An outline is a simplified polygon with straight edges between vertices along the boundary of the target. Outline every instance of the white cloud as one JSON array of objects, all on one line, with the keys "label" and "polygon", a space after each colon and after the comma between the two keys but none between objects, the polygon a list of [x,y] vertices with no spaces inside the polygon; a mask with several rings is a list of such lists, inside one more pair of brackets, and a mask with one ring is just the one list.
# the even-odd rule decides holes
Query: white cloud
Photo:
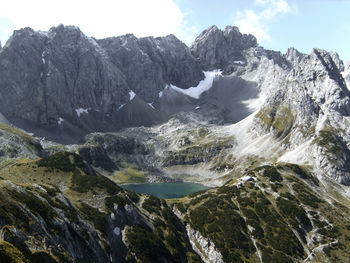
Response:
[{"label": "white cloud", "polygon": [[[191,38],[193,33],[198,33],[196,28],[187,26],[185,16],[179,7],[175,4],[174,0],[98,0],[34,0],[30,1],[26,0],[13,0],[1,2],[0,15],[0,19],[10,20],[12,24],[11,31],[17,29],[28,26],[36,30],[47,30],[51,27],[60,24],[79,26],[83,32],[89,35],[97,38],[101,38],[129,33],[132,33],[139,37],[152,35],[153,36],[163,36],[171,33],[176,35],[185,41]],[[3,30],[0,35],[6,35]]]},{"label": "white cloud", "polygon": [[261,10],[257,11],[250,9],[246,10],[243,12],[237,12],[234,19],[234,25],[238,26],[241,32],[246,33],[250,33],[257,37],[258,42],[267,41],[271,41],[270,37],[268,33],[269,29],[269,24],[277,15],[282,14],[291,13],[292,9],[286,0],[255,0],[255,5]]}]

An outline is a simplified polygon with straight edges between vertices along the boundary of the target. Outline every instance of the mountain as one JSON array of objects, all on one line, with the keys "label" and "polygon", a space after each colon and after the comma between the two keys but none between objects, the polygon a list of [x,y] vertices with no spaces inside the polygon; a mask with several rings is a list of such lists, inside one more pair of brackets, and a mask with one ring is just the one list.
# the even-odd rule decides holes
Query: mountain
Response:
[{"label": "mountain", "polygon": [[[350,122],[349,65],[345,65],[336,53],[314,48],[310,54],[304,54],[292,47],[284,54],[259,47],[254,36],[240,33],[238,28],[229,26],[222,30],[212,26],[199,35],[189,48],[174,36],[138,38],[128,35],[99,40],[85,36],[77,27],[58,26],[46,32],[37,32],[27,28],[17,31],[0,51],[0,199],[0,261],[11,262],[347,262],[349,258],[350,234],[350,204],[349,200],[350,170]],[[148,182],[171,182],[176,181],[203,183],[213,188],[176,199],[162,199],[122,189],[117,184]]]},{"label": "mountain", "polygon": [[[119,124],[107,117],[117,111],[119,107],[129,101],[129,92],[136,92],[144,102],[151,103],[158,97],[158,93],[164,89],[166,85],[172,83],[184,88],[196,85],[204,76],[196,60],[186,46],[174,36],[170,35],[163,38],[148,38],[138,39],[131,35],[101,40],[96,40],[86,36],[76,27],[62,25],[45,32],[36,32],[29,28],[16,31],[0,52],[0,75],[3,76],[0,83],[1,97],[0,110],[13,124],[31,131],[39,135],[62,141],[77,141],[72,132],[80,136],[92,131],[114,130],[120,128]],[[68,125],[66,138],[54,132],[63,122]],[[79,118],[81,110],[85,113],[95,112],[90,118],[93,124],[87,123]],[[65,130],[63,126],[61,133]]]}]

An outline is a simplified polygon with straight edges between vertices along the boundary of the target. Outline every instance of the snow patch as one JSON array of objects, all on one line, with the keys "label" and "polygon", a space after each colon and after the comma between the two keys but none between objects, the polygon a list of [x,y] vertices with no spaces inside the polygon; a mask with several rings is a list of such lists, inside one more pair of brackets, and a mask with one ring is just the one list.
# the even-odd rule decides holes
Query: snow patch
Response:
[{"label": "snow patch", "polygon": [[82,108],[77,108],[79,109],[75,109],[76,113],[78,116],[79,118],[81,114],[84,113],[88,114],[88,112],[89,108],[84,109]]},{"label": "snow patch", "polygon": [[151,108],[155,109],[153,105],[153,103],[148,103],[148,104]]},{"label": "snow patch", "polygon": [[233,61],[233,63],[240,64],[240,65],[244,65],[246,63],[244,61],[236,60],[238,61]]},{"label": "snow patch", "polygon": [[58,125],[61,125],[64,121],[64,119],[60,117],[59,116]]},{"label": "snow patch", "polygon": [[161,98],[163,94],[163,91],[160,91],[159,94],[159,98]]},{"label": "snow patch", "polygon": [[42,63],[45,64],[46,64],[45,56],[46,52],[44,51],[43,51],[41,56],[42,60]]},{"label": "snow patch", "polygon": [[117,110],[118,111],[122,109],[125,105],[126,104],[121,104]]},{"label": "snow patch", "polygon": [[200,81],[198,85],[195,87],[191,87],[187,89],[183,89],[170,84],[170,87],[177,91],[194,98],[198,100],[202,93],[210,89],[212,86],[215,77],[219,76],[223,73],[219,70],[215,70],[213,71],[209,71],[203,72],[205,76],[204,80]]},{"label": "snow patch", "polygon": [[136,93],[131,90],[129,93],[130,99],[130,101],[132,101],[136,95]]},{"label": "snow patch", "polygon": [[194,109],[197,110],[201,108],[202,107],[198,106]]},{"label": "snow patch", "polygon": [[118,236],[121,234],[120,228],[119,227],[115,227],[113,231],[114,234]]}]

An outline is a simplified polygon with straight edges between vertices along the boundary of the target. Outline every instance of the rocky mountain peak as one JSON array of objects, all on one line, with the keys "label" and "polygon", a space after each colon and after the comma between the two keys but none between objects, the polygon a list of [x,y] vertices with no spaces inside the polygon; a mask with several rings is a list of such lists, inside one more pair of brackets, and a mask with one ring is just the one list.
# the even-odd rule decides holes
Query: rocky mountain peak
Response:
[{"label": "rocky mountain peak", "polygon": [[341,73],[344,69],[344,65],[343,63],[339,58],[338,54],[333,52],[328,52],[324,50],[318,49],[313,49],[311,55],[317,59],[323,67],[323,71],[327,73],[331,79],[337,82],[342,88],[347,90],[345,82]]},{"label": "rocky mountain peak", "polygon": [[306,55],[300,52],[296,49],[294,47],[290,47],[283,56],[294,66],[296,66],[302,59],[302,58]]},{"label": "rocky mountain peak", "polygon": [[229,26],[222,31],[215,26],[212,26],[201,33],[195,40],[191,47],[191,50],[194,56],[198,59],[205,70],[221,69],[228,72],[231,65],[238,61],[244,61],[243,51],[258,45],[255,37],[251,35],[242,34],[237,27]]}]

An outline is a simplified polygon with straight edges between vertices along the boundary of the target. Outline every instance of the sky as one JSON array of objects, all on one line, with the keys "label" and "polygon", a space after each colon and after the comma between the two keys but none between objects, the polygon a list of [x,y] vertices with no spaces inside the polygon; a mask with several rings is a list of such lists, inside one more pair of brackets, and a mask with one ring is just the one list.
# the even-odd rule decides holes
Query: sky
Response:
[{"label": "sky", "polygon": [[337,52],[344,61],[350,61],[350,0],[208,0],[77,0],[0,0],[0,39],[3,46],[15,30],[28,26],[36,30],[48,30],[53,26],[61,24],[78,26],[85,34],[98,38],[102,38],[130,33],[139,37],[148,36],[164,36],[172,33],[189,46],[201,32],[212,25],[216,25],[222,30],[228,25],[238,26],[241,32],[256,35],[259,44],[265,48],[285,52],[289,47],[293,47],[304,53],[309,53],[315,47]]}]

